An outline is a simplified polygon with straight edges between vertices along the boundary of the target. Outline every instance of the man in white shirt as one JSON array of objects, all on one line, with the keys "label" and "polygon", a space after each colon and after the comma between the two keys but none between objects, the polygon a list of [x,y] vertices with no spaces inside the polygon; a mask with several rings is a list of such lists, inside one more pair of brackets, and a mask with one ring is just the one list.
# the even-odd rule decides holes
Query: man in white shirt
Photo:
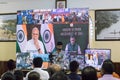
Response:
[{"label": "man in white shirt", "polygon": [[48,72],[41,69],[43,61],[41,57],[37,57],[33,59],[33,65],[34,69],[27,73],[26,78],[26,80],[28,80],[28,75],[31,73],[29,72],[34,72],[35,71],[39,73],[40,75],[40,80],[49,80],[49,76]]},{"label": "man in white shirt", "polygon": [[28,40],[28,41],[25,48],[25,52],[29,52],[36,53],[44,54],[45,52],[43,44],[39,39],[39,31],[37,27],[34,27],[32,30],[32,39]]}]

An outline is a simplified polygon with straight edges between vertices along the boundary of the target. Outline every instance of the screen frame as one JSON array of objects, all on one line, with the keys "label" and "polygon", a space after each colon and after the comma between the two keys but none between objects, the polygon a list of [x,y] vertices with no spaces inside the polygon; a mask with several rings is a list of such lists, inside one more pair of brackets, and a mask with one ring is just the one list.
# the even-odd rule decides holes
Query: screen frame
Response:
[{"label": "screen frame", "polygon": [[[17,16],[16,13],[2,13],[0,14],[1,24],[0,24],[2,27],[5,28],[5,29],[3,29],[4,30],[4,34],[6,34],[7,35],[7,39],[5,39],[5,35],[3,35],[4,37],[3,37],[4,39],[0,39],[0,42],[15,42],[16,41],[16,24],[17,22],[16,21],[17,21]],[[13,22],[15,24],[15,26],[14,26],[15,28],[13,28],[11,27],[10,23],[11,23],[10,21],[12,21],[12,20],[16,20],[15,22]],[[11,39],[9,38],[10,35],[13,35],[13,37],[15,36],[15,38],[13,38]],[[9,24],[6,29],[5,26],[4,26],[5,24]],[[12,30],[9,30],[9,28],[13,29],[15,32],[12,31]],[[4,18],[9,17],[9,19],[7,20]],[[15,19],[14,17],[16,17]],[[5,21],[7,22],[5,23]],[[9,21],[9,22],[8,22]],[[10,23],[9,22],[10,22]]]},{"label": "screen frame", "polygon": [[[115,35],[112,39],[112,37],[108,37],[107,39],[98,39],[97,35],[99,34],[97,34],[99,29],[96,28],[101,26],[97,26],[97,21],[98,21],[97,17],[98,15],[101,11],[105,12],[112,11],[110,12],[115,12],[120,11],[120,9],[98,9],[100,10],[95,10],[95,41],[119,41],[120,39],[120,37],[115,37]],[[119,32],[115,30],[112,30],[114,31],[109,33],[114,35],[118,33],[119,35]],[[106,16],[110,15],[111,14],[107,14]],[[102,23],[99,25],[104,25]],[[108,25],[111,26],[112,22],[111,24]],[[105,26],[104,30],[106,28]],[[101,13],[101,15],[102,15],[102,14]],[[100,15],[99,14],[99,16],[100,16]],[[119,16],[120,16],[120,15],[119,14]],[[107,28],[108,28],[108,27],[107,26]]]},{"label": "screen frame", "polygon": [[59,6],[58,5],[60,2],[63,3],[63,8],[67,8],[67,0],[56,0],[55,3],[55,8],[59,9]]},{"label": "screen frame", "polygon": [[[85,52],[83,53],[87,54],[86,51],[87,50],[109,50],[110,52],[110,58],[109,58],[111,61],[111,49],[105,48],[89,48],[85,49]],[[101,69],[100,67],[100,69],[96,69],[96,67],[93,67],[98,71],[102,70]],[[86,60],[84,58],[85,62],[85,66],[86,64]],[[103,60],[103,62],[104,62],[104,61]]]}]

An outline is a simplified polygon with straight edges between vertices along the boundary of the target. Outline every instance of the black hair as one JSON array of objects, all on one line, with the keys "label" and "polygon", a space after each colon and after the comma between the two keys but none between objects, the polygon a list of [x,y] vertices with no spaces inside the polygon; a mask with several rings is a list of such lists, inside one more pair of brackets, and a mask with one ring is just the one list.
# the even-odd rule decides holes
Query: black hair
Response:
[{"label": "black hair", "polygon": [[18,80],[23,80],[24,76],[23,72],[20,70],[15,70],[14,73],[15,79]]},{"label": "black hair", "polygon": [[52,76],[55,72],[56,71],[52,68],[50,66],[47,70],[50,76]]},{"label": "black hair", "polygon": [[85,67],[82,71],[82,80],[98,80],[97,76],[97,72],[95,68],[91,66],[89,66]]},{"label": "black hair", "polygon": [[57,45],[63,45],[63,43],[61,42],[57,42]]},{"label": "black hair", "polygon": [[11,59],[7,61],[7,66],[9,70],[11,70],[15,69],[16,65],[14,60]]},{"label": "black hair", "polygon": [[77,61],[74,61],[70,62],[70,63],[69,67],[71,72],[76,72],[79,67],[79,63]]},{"label": "black hair", "polygon": [[103,74],[112,74],[114,71],[114,67],[113,62],[109,59],[108,59],[104,61],[102,66]]},{"label": "black hair", "polygon": [[68,77],[61,71],[54,73],[50,79],[51,80],[68,80]]},{"label": "black hair", "polygon": [[28,76],[28,80],[40,80],[40,74],[38,72],[34,71],[35,72],[30,72]]},{"label": "black hair", "polygon": [[6,74],[5,72],[1,78],[1,80],[15,80],[15,79],[14,75],[10,72],[6,72]]},{"label": "black hair", "polygon": [[41,57],[37,57],[33,59],[33,63],[34,67],[42,67],[42,65],[43,61]]}]

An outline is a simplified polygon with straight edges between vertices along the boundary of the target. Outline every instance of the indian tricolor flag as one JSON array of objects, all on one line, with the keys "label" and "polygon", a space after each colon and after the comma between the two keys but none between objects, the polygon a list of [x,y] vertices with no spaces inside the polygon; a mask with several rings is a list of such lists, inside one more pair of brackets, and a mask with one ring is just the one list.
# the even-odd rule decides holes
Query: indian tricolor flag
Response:
[{"label": "indian tricolor flag", "polygon": [[27,52],[23,49],[25,49],[25,46],[27,42],[27,35],[26,24],[22,24],[24,25],[17,25],[17,52]]},{"label": "indian tricolor flag", "polygon": [[47,52],[52,52],[55,47],[54,34],[53,28],[53,24],[49,24],[51,23],[47,24],[41,24],[41,29],[40,33],[41,31],[41,36],[44,44]]}]

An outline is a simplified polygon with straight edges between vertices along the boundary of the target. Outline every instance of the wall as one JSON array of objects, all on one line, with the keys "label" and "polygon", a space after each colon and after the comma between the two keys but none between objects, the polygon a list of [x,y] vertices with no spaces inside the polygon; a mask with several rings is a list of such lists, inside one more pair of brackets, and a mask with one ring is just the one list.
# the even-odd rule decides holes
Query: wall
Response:
[{"label": "wall", "polygon": [[55,0],[34,0],[36,1],[32,0],[9,0],[11,1],[7,0],[0,0],[0,7],[1,5],[0,13],[10,13],[18,11],[16,10],[21,10],[34,9],[51,9],[55,8]]},{"label": "wall", "polygon": [[110,0],[67,0],[67,7],[70,8],[81,8],[88,7],[88,8],[93,10],[98,9],[113,9],[120,8],[120,4],[119,6],[120,0],[114,0],[116,1]]},{"label": "wall", "polygon": [[10,59],[14,59],[15,60],[16,56],[15,58],[16,54],[15,56],[16,48],[16,42],[0,42],[0,61],[5,61]]},{"label": "wall", "polygon": [[[49,8],[51,9],[55,8],[55,0],[34,0],[36,1],[32,0],[0,0],[0,7],[1,5],[0,13],[9,13],[16,12],[18,10],[35,9],[49,9]],[[93,1],[89,0],[67,0],[67,7],[69,8],[73,8],[71,7],[76,8],[76,7],[78,8],[82,8],[86,7],[90,8],[90,15],[92,18],[94,23],[94,10],[97,9],[113,9],[120,8],[120,4],[119,6],[120,1],[118,0],[112,1],[114,0],[91,0]],[[111,57],[114,62],[120,62],[120,57],[119,59],[120,53],[119,55],[120,50],[119,48],[120,44],[119,46],[120,41],[95,41],[95,38],[93,33],[92,39],[91,37],[90,40],[90,47],[93,48],[110,48],[112,51]],[[15,59],[16,49],[15,51],[16,47],[16,43],[14,42],[0,42],[0,60],[2,60],[2,61],[10,59],[10,58]],[[94,26],[92,27],[94,28]],[[94,29],[93,30],[94,33]]]}]

